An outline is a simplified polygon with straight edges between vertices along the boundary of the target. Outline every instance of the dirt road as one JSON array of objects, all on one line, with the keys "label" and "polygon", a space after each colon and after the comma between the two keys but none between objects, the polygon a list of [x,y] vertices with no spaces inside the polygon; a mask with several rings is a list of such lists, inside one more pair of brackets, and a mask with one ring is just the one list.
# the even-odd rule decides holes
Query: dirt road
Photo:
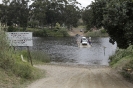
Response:
[{"label": "dirt road", "polygon": [[112,70],[111,68],[107,67],[92,66],[86,67],[72,66],[68,66],[50,65],[41,65],[36,67],[43,70],[46,70],[46,78],[43,78],[33,83],[26,88],[133,88],[133,84],[129,83],[126,81],[119,75],[113,71]]},{"label": "dirt road", "polygon": [[72,31],[68,31],[68,34],[71,36],[75,36],[77,34],[81,36],[85,36],[84,30],[81,32],[80,33],[81,28],[73,28],[73,30]]}]

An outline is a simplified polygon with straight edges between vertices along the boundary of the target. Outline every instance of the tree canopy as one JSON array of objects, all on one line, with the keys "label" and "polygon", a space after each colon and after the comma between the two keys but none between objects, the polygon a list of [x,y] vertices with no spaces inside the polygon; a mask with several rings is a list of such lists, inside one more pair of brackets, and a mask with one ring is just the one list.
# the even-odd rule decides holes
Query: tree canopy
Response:
[{"label": "tree canopy", "polygon": [[[90,25],[92,26],[96,26],[97,28],[104,27],[108,34],[109,34],[110,38],[110,41],[113,45],[116,41],[118,47],[121,48],[126,48],[130,45],[133,45],[133,1],[131,0],[95,0],[92,4],[87,7],[83,13],[83,19],[86,24],[86,26],[87,24],[89,29]],[[87,15],[85,18],[86,13]]]},{"label": "tree canopy", "polygon": [[[0,21],[3,23],[7,24],[9,26],[16,24],[21,27],[26,28],[27,26],[36,27],[36,26],[43,27],[46,25],[51,27],[56,25],[57,21],[61,26],[63,24],[67,26],[68,28],[72,27],[76,27],[79,19],[81,16],[80,10],[78,6],[79,5],[81,4],[76,1],[77,0],[3,0],[3,4],[0,5]],[[32,1],[32,3],[31,5],[27,4],[30,2],[29,1]]]}]

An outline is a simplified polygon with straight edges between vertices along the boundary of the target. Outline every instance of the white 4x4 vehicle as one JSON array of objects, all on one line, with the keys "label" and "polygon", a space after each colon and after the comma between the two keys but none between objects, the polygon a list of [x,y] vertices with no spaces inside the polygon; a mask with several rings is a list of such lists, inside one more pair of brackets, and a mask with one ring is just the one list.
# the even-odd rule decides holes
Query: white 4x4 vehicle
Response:
[{"label": "white 4x4 vehicle", "polygon": [[88,39],[86,37],[82,37],[81,40],[82,45],[87,45],[88,43]]}]

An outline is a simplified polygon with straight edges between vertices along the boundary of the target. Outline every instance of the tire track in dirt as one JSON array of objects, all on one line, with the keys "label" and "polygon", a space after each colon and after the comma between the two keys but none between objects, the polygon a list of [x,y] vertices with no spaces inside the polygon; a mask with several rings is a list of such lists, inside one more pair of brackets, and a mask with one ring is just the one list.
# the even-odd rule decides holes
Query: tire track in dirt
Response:
[{"label": "tire track in dirt", "polygon": [[46,71],[46,78],[43,78],[33,83],[26,88],[133,88],[133,84],[130,83],[126,81],[118,74],[109,67],[97,66],[82,67],[74,66],[50,65],[37,65],[39,66],[34,66],[38,68]]}]

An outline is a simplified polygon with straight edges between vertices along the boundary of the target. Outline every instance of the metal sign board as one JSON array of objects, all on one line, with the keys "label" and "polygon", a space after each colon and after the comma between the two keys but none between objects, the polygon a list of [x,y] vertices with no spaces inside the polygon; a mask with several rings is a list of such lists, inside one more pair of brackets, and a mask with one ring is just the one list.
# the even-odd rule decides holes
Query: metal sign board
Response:
[{"label": "metal sign board", "polygon": [[7,37],[9,41],[11,47],[12,46],[33,46],[32,33],[33,32],[7,32]]}]

